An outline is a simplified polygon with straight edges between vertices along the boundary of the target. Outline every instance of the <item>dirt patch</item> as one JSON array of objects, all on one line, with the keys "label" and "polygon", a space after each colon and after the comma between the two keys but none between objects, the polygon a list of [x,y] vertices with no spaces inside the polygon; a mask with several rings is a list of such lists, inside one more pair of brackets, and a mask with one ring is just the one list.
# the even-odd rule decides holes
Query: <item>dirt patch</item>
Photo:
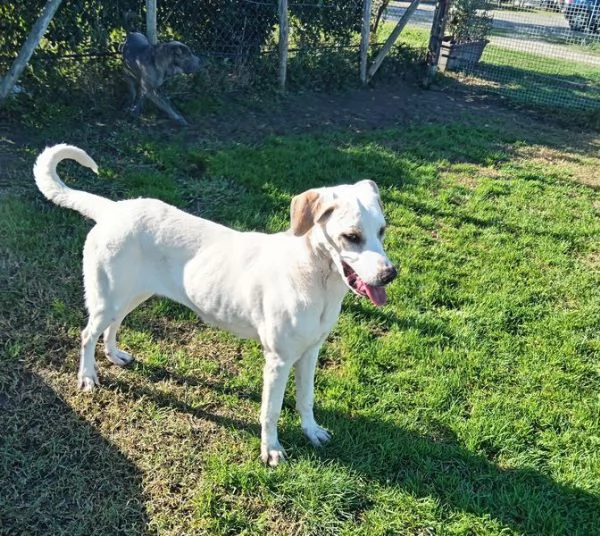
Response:
[{"label": "dirt patch", "polygon": [[474,123],[483,122],[501,117],[517,125],[525,125],[542,120],[533,114],[507,109],[499,99],[476,89],[472,90],[457,84],[425,90],[417,84],[400,79],[395,83],[334,93],[305,93],[281,97],[269,103],[267,111],[240,110],[235,98],[232,99],[233,113],[224,112],[197,119],[188,132],[210,139],[254,140],[269,135],[281,135],[293,133],[318,132],[341,129],[349,129],[356,132],[407,125],[417,122],[445,123],[458,120]]},{"label": "dirt patch", "polygon": [[[201,116],[187,116],[192,125],[183,130],[150,109],[141,123],[133,127],[145,129],[157,136],[167,138],[177,136],[192,144],[218,142],[258,142],[268,136],[348,130],[359,133],[381,128],[404,127],[416,123],[439,123],[460,122],[471,125],[496,123],[523,136],[523,140],[532,141],[542,131],[545,139],[555,139],[558,147],[576,147],[582,152],[597,149],[598,137],[572,130],[567,135],[564,126],[552,124],[549,119],[529,111],[512,109],[506,106],[503,100],[480,89],[449,80],[442,85],[426,90],[412,80],[398,80],[392,83],[331,93],[315,92],[264,97],[265,101],[249,107],[247,95],[229,94],[221,97],[221,111]],[[37,151],[44,145],[63,141],[46,139],[44,133],[25,130],[17,119],[9,118],[10,122],[0,126],[0,190],[9,183],[14,186],[10,172],[20,168],[31,159],[23,151],[28,147]],[[68,138],[91,139],[94,131],[106,132],[106,128],[128,130],[133,125],[121,114],[115,117],[99,117],[80,126],[81,136],[70,129]]]},{"label": "dirt patch", "polygon": [[8,173],[23,164],[24,160],[23,150],[27,143],[27,137],[23,131],[17,127],[9,127],[0,123],[0,191],[2,190],[4,181],[8,179]]}]

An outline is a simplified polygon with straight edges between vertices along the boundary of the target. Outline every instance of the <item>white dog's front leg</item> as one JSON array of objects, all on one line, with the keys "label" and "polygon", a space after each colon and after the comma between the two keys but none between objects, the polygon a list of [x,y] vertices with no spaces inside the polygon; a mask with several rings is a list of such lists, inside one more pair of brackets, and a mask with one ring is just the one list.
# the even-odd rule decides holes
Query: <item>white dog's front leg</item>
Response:
[{"label": "white dog's front leg", "polygon": [[316,347],[306,352],[298,361],[295,366],[296,388],[296,408],[300,416],[302,429],[307,437],[314,446],[320,446],[331,439],[330,433],[316,423],[313,412],[314,394],[314,380],[315,372],[320,346],[318,344]]},{"label": "white dog's front leg", "polygon": [[291,363],[285,361],[276,354],[265,352],[265,359],[261,413],[260,417],[261,425],[261,458],[263,462],[273,467],[277,466],[279,462],[285,459],[285,452],[278,440],[277,425],[281,411],[285,389],[291,368]]}]

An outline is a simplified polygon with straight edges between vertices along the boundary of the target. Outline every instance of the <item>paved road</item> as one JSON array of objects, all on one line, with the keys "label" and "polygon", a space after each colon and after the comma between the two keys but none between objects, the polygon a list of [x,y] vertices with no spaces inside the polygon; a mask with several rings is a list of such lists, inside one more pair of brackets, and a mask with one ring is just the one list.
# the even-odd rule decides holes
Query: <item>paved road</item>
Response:
[{"label": "paved road", "polygon": [[[553,12],[493,10],[493,27],[504,35],[490,37],[491,42],[503,48],[533,53],[552,58],[557,58],[575,61],[591,65],[600,66],[600,55],[582,51],[566,44],[556,44],[556,40],[576,44],[581,44],[590,39],[600,41],[600,35],[588,36],[570,29],[564,16],[560,13]],[[435,5],[427,3],[421,3],[408,24],[410,24],[430,29]],[[388,8],[388,20],[397,20],[409,6],[409,2],[396,2]]]}]

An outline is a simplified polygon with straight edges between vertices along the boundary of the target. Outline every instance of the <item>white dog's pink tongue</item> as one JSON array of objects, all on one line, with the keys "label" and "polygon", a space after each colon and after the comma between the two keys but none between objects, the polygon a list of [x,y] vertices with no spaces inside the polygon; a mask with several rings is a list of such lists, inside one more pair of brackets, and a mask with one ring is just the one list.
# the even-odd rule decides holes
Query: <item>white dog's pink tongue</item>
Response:
[{"label": "white dog's pink tongue", "polygon": [[367,284],[359,278],[357,278],[357,284],[356,282],[357,289],[364,292],[375,306],[381,306],[386,303],[387,297],[384,287],[373,286]]}]

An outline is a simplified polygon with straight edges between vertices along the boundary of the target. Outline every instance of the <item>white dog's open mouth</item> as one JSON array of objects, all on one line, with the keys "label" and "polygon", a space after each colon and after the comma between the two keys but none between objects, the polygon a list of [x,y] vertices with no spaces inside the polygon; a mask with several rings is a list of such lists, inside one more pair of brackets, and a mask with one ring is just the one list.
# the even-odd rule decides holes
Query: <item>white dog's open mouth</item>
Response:
[{"label": "white dog's open mouth", "polygon": [[364,282],[352,268],[342,260],[342,264],[347,284],[356,294],[363,296],[368,297],[375,306],[380,306],[385,304],[387,299],[386,292],[384,287],[370,285]]}]

